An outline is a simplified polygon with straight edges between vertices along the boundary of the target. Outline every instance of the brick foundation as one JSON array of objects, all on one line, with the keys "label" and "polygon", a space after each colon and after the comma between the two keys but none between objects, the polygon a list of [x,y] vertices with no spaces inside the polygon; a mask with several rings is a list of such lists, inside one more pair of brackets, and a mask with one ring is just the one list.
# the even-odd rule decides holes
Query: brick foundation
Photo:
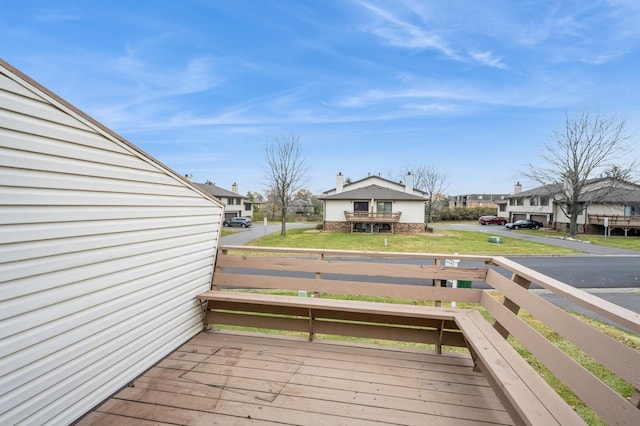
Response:
[{"label": "brick foundation", "polygon": [[327,231],[342,232],[350,232],[351,229],[349,223],[345,222],[344,222],[325,221],[323,225],[323,230]]},{"label": "brick foundation", "polygon": [[[420,233],[425,232],[425,225],[422,223],[397,223],[394,227],[394,233]],[[351,228],[349,223],[345,222],[325,221],[323,225],[323,230],[327,231],[340,232],[351,232]]]}]

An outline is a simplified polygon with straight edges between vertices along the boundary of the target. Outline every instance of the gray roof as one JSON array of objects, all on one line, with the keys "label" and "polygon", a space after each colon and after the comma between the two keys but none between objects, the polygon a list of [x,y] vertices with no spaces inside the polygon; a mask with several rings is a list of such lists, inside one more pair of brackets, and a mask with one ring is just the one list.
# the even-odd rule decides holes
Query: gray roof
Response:
[{"label": "gray roof", "polygon": [[368,200],[372,199],[381,200],[426,201],[425,197],[420,196],[376,185],[370,185],[365,187],[349,190],[334,194],[320,197],[320,199],[327,200]]},{"label": "gray roof", "polygon": [[[344,185],[343,190],[348,190],[346,189],[350,186],[364,181],[373,178],[379,179],[390,183],[396,185],[404,185],[403,181],[398,182],[385,178],[379,175],[370,175],[360,179],[347,184],[346,182]],[[421,193],[426,194],[426,192],[414,187],[414,191],[420,192]],[[322,192],[324,194],[335,190],[338,188],[333,188]]]},{"label": "gray roof", "polygon": [[581,202],[591,202],[596,199],[598,203],[617,203],[640,204],[640,189],[634,189],[615,187],[608,186],[610,187],[601,188],[597,190],[587,192],[580,195],[579,200]]},{"label": "gray roof", "polygon": [[[587,185],[595,183],[609,180],[610,184],[597,189],[580,193],[579,202],[589,202],[596,201],[599,203],[640,203],[640,186],[633,183],[621,181],[609,178],[599,178],[586,181]],[[508,198],[528,197],[539,196],[553,196],[561,193],[561,186],[558,184],[552,184],[547,186],[541,186],[530,190],[512,194]],[[622,187],[620,182],[630,186],[628,187]]]},{"label": "gray roof", "polygon": [[203,190],[213,195],[218,198],[223,197],[244,198],[244,196],[240,194],[230,191],[212,184],[193,183],[197,186]]},{"label": "gray roof", "polygon": [[532,189],[511,194],[505,197],[506,198],[530,197],[538,195],[543,196],[547,196],[555,194],[561,191],[561,187],[558,185],[551,184],[547,186],[540,186]]}]

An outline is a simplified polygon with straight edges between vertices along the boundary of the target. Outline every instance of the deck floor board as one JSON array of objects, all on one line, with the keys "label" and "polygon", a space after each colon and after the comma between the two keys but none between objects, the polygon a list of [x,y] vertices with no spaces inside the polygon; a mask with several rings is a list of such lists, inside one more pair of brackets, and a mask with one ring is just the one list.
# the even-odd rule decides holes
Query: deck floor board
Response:
[{"label": "deck floor board", "polygon": [[209,332],[199,334],[137,379],[131,386],[123,389],[83,419],[80,425],[125,424],[159,422],[163,424],[213,424],[360,425],[376,424],[435,425],[512,424],[511,420],[483,376],[472,370],[472,363],[468,354],[456,353],[439,355],[426,350],[322,341],[307,342],[303,339],[280,336],[253,335],[235,332]]}]

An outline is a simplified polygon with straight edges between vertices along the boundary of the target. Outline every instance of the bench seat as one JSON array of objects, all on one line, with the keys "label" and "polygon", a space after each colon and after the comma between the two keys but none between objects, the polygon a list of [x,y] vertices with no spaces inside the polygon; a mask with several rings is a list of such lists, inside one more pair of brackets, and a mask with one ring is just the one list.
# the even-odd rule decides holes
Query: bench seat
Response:
[{"label": "bench seat", "polygon": [[[496,393],[516,424],[547,425],[576,425],[585,423],[535,371],[479,312],[475,310],[337,299],[280,295],[234,291],[214,290],[198,295],[199,299],[208,303],[206,317],[209,325],[218,323],[309,332],[310,341],[315,333],[344,334],[365,337],[371,336],[436,344],[438,350],[442,345],[467,346],[476,364]],[[373,328],[386,330],[386,332],[373,332]]]},{"label": "bench seat", "polygon": [[580,425],[585,423],[578,415],[515,350],[483,316],[477,311],[459,312],[456,316],[456,321],[467,341],[469,349],[476,364],[489,382],[507,410],[514,419],[521,419],[523,424],[540,425]]}]

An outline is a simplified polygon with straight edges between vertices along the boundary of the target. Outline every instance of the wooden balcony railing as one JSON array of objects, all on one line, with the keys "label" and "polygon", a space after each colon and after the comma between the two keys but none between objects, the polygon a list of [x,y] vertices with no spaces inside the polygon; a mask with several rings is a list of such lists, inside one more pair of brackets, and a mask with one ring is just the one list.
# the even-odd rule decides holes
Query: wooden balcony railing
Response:
[{"label": "wooden balcony railing", "polygon": [[600,225],[604,225],[605,219],[606,217],[608,220],[608,226],[623,227],[640,227],[640,215],[628,216],[616,216],[594,215],[589,215],[588,218],[589,224]]},{"label": "wooden balcony railing", "polygon": [[[637,313],[625,309],[500,256],[458,256],[417,253],[365,252],[338,250],[235,246],[226,246],[219,249],[211,291],[198,297],[207,304],[205,313],[207,326],[231,325],[305,333],[314,342],[319,334],[325,337],[338,335],[417,342],[435,345],[437,354],[444,355],[443,346],[467,348],[475,365],[484,375],[515,424],[584,424],[572,407],[564,402],[506,340],[510,335],[569,388],[607,424],[640,424],[640,353],[630,345],[614,340],[594,327],[529,291],[530,286],[535,284],[623,326],[640,333],[640,320]],[[630,395],[623,396],[583,367],[554,343],[532,329],[519,313],[520,308],[583,351],[633,388]],[[340,294],[414,299],[415,303],[380,303],[340,298]],[[491,289],[441,287],[449,279],[483,283]],[[247,288],[298,292],[298,296],[266,292],[242,291]],[[459,260],[469,266],[446,267],[446,259]],[[474,304],[490,313],[490,323],[473,308]],[[447,302],[465,302],[465,306],[457,308]]]},{"label": "wooden balcony railing", "polygon": [[344,211],[345,219],[348,222],[356,222],[379,223],[398,223],[400,219],[401,212],[379,212],[357,211]]},{"label": "wooden balcony railing", "polygon": [[605,226],[605,218],[607,227],[610,235],[613,228],[619,228],[623,230],[626,238],[627,237],[628,231],[634,228],[640,228],[640,215],[625,216],[617,215],[608,216],[602,215],[588,215],[588,225],[596,225]]}]

